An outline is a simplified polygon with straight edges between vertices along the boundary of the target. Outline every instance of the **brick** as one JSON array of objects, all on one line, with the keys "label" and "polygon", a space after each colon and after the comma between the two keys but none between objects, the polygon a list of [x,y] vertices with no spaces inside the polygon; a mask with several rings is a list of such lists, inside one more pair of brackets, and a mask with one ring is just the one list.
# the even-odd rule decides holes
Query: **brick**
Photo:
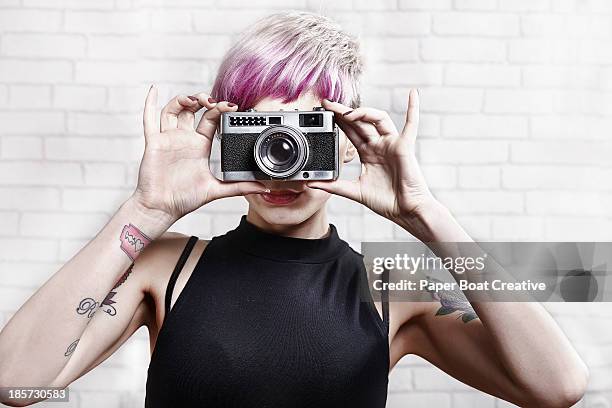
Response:
[{"label": "brick", "polygon": [[517,39],[515,40],[510,40],[508,44],[508,60],[513,63],[543,63],[572,64],[580,58],[578,53],[579,45],[576,40],[547,39]]},{"label": "brick", "polygon": [[12,237],[10,238],[0,238],[0,261],[55,261],[58,247],[56,242],[52,240],[30,239]]},{"label": "brick", "polygon": [[10,85],[10,108],[24,108],[28,109],[49,108],[51,105],[51,86],[39,85]]},{"label": "brick", "polygon": [[596,70],[592,66],[578,67],[572,67],[549,65],[543,65],[539,66],[526,66],[522,68],[522,72],[523,84],[530,87],[573,88],[600,88],[599,77]]},{"label": "brick", "polygon": [[463,166],[459,168],[458,178],[459,180],[459,187],[469,189],[495,189],[499,188],[501,179],[501,172],[498,166]]},{"label": "brick", "polygon": [[80,165],[73,163],[30,162],[8,162],[0,163],[0,183],[4,184],[24,186],[25,185],[56,185],[60,183],[64,185],[73,185],[82,183],[82,175]]},{"label": "brick", "polygon": [[[216,229],[214,233],[212,228],[213,220],[215,220],[219,217],[216,213],[213,218],[211,215],[205,213],[207,210],[207,206],[203,208],[204,212],[189,214],[175,222],[169,230],[170,231],[179,232],[186,235],[194,235],[204,239],[209,239],[213,236],[222,234],[231,229],[234,229],[238,224],[239,214],[226,215],[223,224],[218,223],[214,224]],[[223,230],[224,226],[227,229]]]},{"label": "brick", "polygon": [[114,6],[114,0],[23,0],[23,5],[27,7],[46,8],[73,9],[112,9]]},{"label": "brick", "polygon": [[82,113],[76,112],[74,113],[69,113],[68,120],[68,132],[72,135],[97,135],[108,136],[123,135],[132,136],[141,134],[143,130],[142,117],[134,114],[104,113]]},{"label": "brick", "polygon": [[419,43],[417,39],[410,38],[369,37],[362,41],[363,50],[366,55],[374,61],[404,62],[407,61],[413,62],[419,60]]},{"label": "brick", "polygon": [[477,86],[496,87],[519,86],[521,82],[521,71],[519,67],[513,67],[501,65],[465,64],[451,64],[446,67],[444,79],[445,84],[461,86]]},{"label": "brick", "polygon": [[387,111],[391,110],[391,100],[392,102],[391,94],[391,90],[382,88],[375,86],[366,86],[362,88],[362,106],[374,106],[379,109]]},{"label": "brick", "polygon": [[424,61],[474,62],[498,62],[505,61],[506,57],[506,46],[503,41],[496,39],[479,39],[447,38],[428,38],[421,41],[421,55]]},{"label": "brick", "polygon": [[238,0],[234,1],[221,1],[216,3],[219,8],[236,9],[252,9],[271,8],[294,9],[306,8],[306,0],[288,0],[281,3],[274,0]]},{"label": "brick", "polygon": [[354,9],[363,11],[378,10],[393,10],[397,8],[397,0],[381,0],[374,2],[367,0],[353,0],[353,5]]},{"label": "brick", "polygon": [[219,10],[207,10],[205,11],[196,11],[192,13],[194,26],[196,32],[216,34],[223,33],[233,34],[241,32],[260,18],[270,14],[264,10],[232,10],[232,18],[227,19],[227,11]]},{"label": "brick", "polygon": [[413,368],[415,387],[416,390],[439,390],[443,391],[456,390],[468,390],[467,386],[435,367],[421,367],[417,368]]},{"label": "brick", "polygon": [[554,101],[557,96],[554,92],[544,91],[512,90],[486,90],[485,95],[484,110],[488,113],[549,113],[553,111]]},{"label": "brick", "polygon": [[124,34],[133,33],[138,33],[148,28],[149,22],[147,13],[139,11],[106,12],[94,11],[72,11],[68,10],[65,15],[65,28],[67,32],[92,33]]},{"label": "brick", "polygon": [[590,165],[607,164],[612,156],[612,145],[608,143],[599,143],[569,142],[559,143],[555,141],[548,142],[514,142],[511,147],[511,161],[515,163],[554,164],[568,165],[569,164],[583,164]]},{"label": "brick", "polygon": [[217,215],[212,219],[212,223],[211,234],[214,236],[218,235],[223,234],[228,231],[237,227],[240,221],[240,218],[237,214],[229,215],[222,214],[224,215]]},{"label": "brick", "polygon": [[116,392],[100,392],[89,391],[85,392],[81,392],[79,396],[80,404],[89,408],[98,408],[119,407],[121,395]]},{"label": "brick", "polygon": [[20,231],[22,236],[31,237],[70,238],[90,238],[94,236],[108,220],[109,216],[98,214],[52,213],[24,213],[21,220]]},{"label": "brick", "polygon": [[16,212],[10,212],[0,211],[0,236],[8,236],[17,235],[19,220],[19,214]]},{"label": "brick", "polygon": [[62,58],[76,58],[85,56],[86,42],[85,37],[77,35],[55,34],[44,33],[46,34],[7,34],[2,37],[2,45],[3,53],[8,56],[19,57],[39,57]]},{"label": "brick", "polygon": [[153,31],[164,32],[164,33],[171,32],[190,32],[192,29],[192,13],[188,10],[157,10],[152,12],[151,17],[151,27]]},{"label": "brick", "polygon": [[64,121],[65,121],[63,112],[36,112],[35,117],[36,120],[32,120],[34,115],[31,112],[21,111],[0,112],[0,121],[3,125],[0,129],[0,134],[26,134],[30,135],[39,134],[59,134],[64,132],[65,128]]},{"label": "brick", "polygon": [[437,192],[438,199],[450,208],[454,212],[458,214],[519,214],[523,212],[524,204],[523,195],[519,193],[507,192],[489,191],[485,192],[481,191],[451,191]]},{"label": "brick", "polygon": [[520,27],[518,17],[511,14],[483,13],[457,12],[444,13],[434,14],[433,19],[433,30],[436,34],[449,35],[483,36],[483,37],[492,36],[518,36]]},{"label": "brick", "polygon": [[489,0],[454,0],[454,5],[456,9],[461,10],[494,10],[497,6],[497,2]]},{"label": "brick", "polygon": [[551,0],[499,0],[499,8],[504,11],[515,11],[519,12],[528,11],[546,11],[550,9],[551,5]]},{"label": "brick", "polygon": [[231,44],[229,35],[197,35],[191,34],[187,35],[179,34],[165,34],[148,37],[146,46],[142,48],[142,53],[145,57],[162,58],[170,58],[174,57],[178,58],[201,59],[219,59],[225,55]]},{"label": "brick", "polygon": [[450,0],[399,0],[399,8],[407,10],[446,10],[451,9],[452,5]]},{"label": "brick", "polygon": [[[126,62],[122,61],[110,62],[102,62],[84,61],[76,63],[76,78],[78,82],[85,84],[126,84],[133,85],[145,81],[150,83],[179,78],[188,78],[190,83],[204,82],[208,80],[209,73],[209,69],[207,65],[200,62],[186,61],[147,61],[146,63],[136,61]],[[104,75],[99,74],[104,71]]]},{"label": "brick", "polygon": [[111,189],[89,189],[64,188],[62,194],[63,209],[67,211],[90,212],[104,212],[113,214],[126,199],[129,198],[131,191],[127,190]]},{"label": "brick", "polygon": [[[477,112],[481,110],[483,99],[483,92],[480,90],[460,88],[429,88],[420,90],[420,107],[422,112]],[[394,92],[394,106],[403,106],[406,102],[406,93]]]},{"label": "brick", "polygon": [[493,396],[485,394],[481,392],[473,392],[467,393],[454,393],[452,397],[452,404],[453,408],[471,408],[475,407],[482,408],[495,408],[495,399]]},{"label": "brick", "polygon": [[244,197],[232,197],[216,200],[205,205],[201,210],[204,214],[217,213],[245,213],[248,209],[248,203]]},{"label": "brick", "polygon": [[42,141],[40,138],[32,137],[12,137],[6,136],[1,138],[2,148],[0,157],[4,159],[42,159],[43,154]]},{"label": "brick", "polygon": [[579,43],[577,59],[583,63],[590,64],[612,64],[612,48],[608,47],[610,41],[604,40],[583,40]]},{"label": "brick", "polygon": [[88,56],[92,59],[115,60],[137,60],[143,56],[146,48],[150,46],[144,37],[139,35],[111,35],[105,34],[103,35],[93,35],[88,37]]},{"label": "brick", "polygon": [[446,115],[442,118],[441,131],[442,137],[463,138],[492,139],[519,139],[528,137],[528,123],[527,118],[517,116],[499,115],[488,115],[477,114],[475,115]]},{"label": "brick", "polygon": [[91,110],[98,111],[104,107],[106,103],[106,90],[102,87],[96,87],[73,85],[59,85],[55,87],[53,97],[53,106],[60,108],[71,110],[87,111]]},{"label": "brick", "polygon": [[411,85],[415,86],[442,85],[442,66],[429,64],[425,67],[420,64],[387,64],[385,65],[375,65],[370,67],[366,72],[365,81],[370,84],[377,85]]},{"label": "brick", "polygon": [[442,165],[423,165],[421,169],[429,187],[435,190],[442,189],[451,189],[457,187],[457,171],[454,166]]},{"label": "brick", "polygon": [[20,308],[32,294],[33,290],[29,289],[17,288],[4,288],[0,287],[0,311],[14,311]]},{"label": "brick", "polygon": [[474,164],[501,163],[508,161],[508,144],[504,142],[488,141],[456,141],[422,140],[417,142],[419,158],[422,163]]},{"label": "brick", "polygon": [[0,25],[3,31],[22,32],[20,31],[52,32],[60,30],[62,22],[62,12],[58,11],[29,10],[21,9],[15,9],[11,10],[3,10],[0,14]]},{"label": "brick", "polygon": [[[132,2],[134,7],[175,7],[206,8],[210,8],[215,4],[214,0],[135,0]],[[121,4],[121,3],[116,5],[118,8]]]},{"label": "brick", "polygon": [[598,217],[554,217],[548,218],[545,222],[545,240],[552,241],[588,241],[586,242],[608,241],[612,240],[612,223],[608,218]]},{"label": "brick", "polygon": [[605,140],[609,138],[609,134],[606,130],[612,126],[612,118],[596,116],[576,115],[550,115],[548,116],[535,116],[530,118],[531,130],[531,135],[535,138],[560,140],[561,139],[572,139],[577,141],[596,140]]},{"label": "brick", "polygon": [[349,234],[348,237],[353,240],[392,240],[394,235],[393,230],[395,225],[390,221],[380,216],[369,211],[366,211],[364,215],[358,219],[355,220],[349,224],[348,229]]},{"label": "brick", "polygon": [[347,214],[356,215],[361,215],[363,212],[363,205],[351,200],[336,196],[332,196],[328,202],[328,206],[330,214],[347,215]]},{"label": "brick", "polygon": [[590,190],[595,191],[608,189],[612,189],[608,182],[612,177],[612,170],[608,170],[597,167],[579,166],[566,166],[562,165],[550,166],[544,166],[540,165],[528,166],[522,165],[520,166],[507,166],[502,169],[502,184],[505,189],[519,189],[523,190],[527,189],[548,190]]},{"label": "brick", "polygon": [[389,408],[422,407],[451,408],[450,394],[434,393],[391,393],[388,395],[387,406]]},{"label": "brick", "polygon": [[150,84],[149,85],[136,87],[129,86],[111,87],[108,88],[108,105],[110,110],[115,111],[128,111],[141,113],[144,107],[144,103]]},{"label": "brick", "polygon": [[587,16],[567,15],[535,14],[521,17],[521,25],[522,31],[526,36],[535,37],[540,36],[549,37],[572,38],[586,38],[591,39],[598,38],[605,39],[609,37],[612,30],[612,23],[608,17],[600,17],[592,15]]},{"label": "brick", "polygon": [[0,209],[9,210],[35,210],[44,209],[49,210],[60,208],[60,195],[58,190],[54,188],[37,187],[35,188],[9,187],[0,187]]},{"label": "brick", "polygon": [[123,164],[115,163],[87,163],[83,165],[84,177],[84,181],[87,186],[125,186],[125,178],[126,172]]},{"label": "brick", "polygon": [[40,61],[29,60],[3,59],[0,62],[0,76],[5,82],[14,83],[55,83],[66,82],[72,80],[73,70],[71,62],[65,61],[54,61],[50,60]]},{"label": "brick", "polygon": [[82,393],[85,392],[100,392],[101,384],[104,384],[104,391],[116,392],[121,391],[131,391],[135,389],[144,389],[146,380],[146,369],[141,371],[140,367],[109,367],[102,365],[86,374],[74,382],[71,386],[71,390],[77,390]]},{"label": "brick", "polygon": [[389,384],[388,388],[390,393],[405,391],[412,391],[412,386],[413,378],[411,369],[406,367],[397,367],[392,370],[389,376]]},{"label": "brick", "polygon": [[610,203],[610,195],[605,199],[602,193],[579,192],[559,191],[534,191],[526,193],[526,209],[528,214],[547,215],[562,215],[585,216],[604,216],[608,215],[612,212],[606,207],[606,203]]},{"label": "brick", "polygon": [[71,160],[111,162],[136,161],[141,159],[144,148],[144,138],[125,138],[119,139],[85,138],[47,138],[45,144],[45,152],[47,158],[55,160]]},{"label": "brick", "polygon": [[474,240],[479,241],[484,241],[491,240],[491,222],[490,217],[486,216],[470,215],[459,215],[455,217],[457,221],[462,227]]},{"label": "brick", "polygon": [[368,14],[368,18],[363,21],[364,25],[363,30],[371,35],[412,36],[430,34],[430,23],[431,17],[428,13],[412,12],[395,12],[373,12]]},{"label": "brick", "polygon": [[543,219],[538,217],[516,216],[497,216],[492,219],[492,236],[494,240],[503,241],[541,241],[544,237],[544,224]]},{"label": "brick", "polygon": [[0,85],[0,107],[4,106],[8,104],[8,96],[9,94],[8,87],[4,85]]},{"label": "brick", "polygon": [[75,255],[88,243],[88,239],[65,239],[60,241],[58,260],[61,262],[67,262]]},{"label": "brick", "polygon": [[21,261],[19,262],[0,262],[0,280],[5,287],[32,288],[36,288],[40,286],[56,271],[62,266],[56,263],[50,263],[28,262]]}]

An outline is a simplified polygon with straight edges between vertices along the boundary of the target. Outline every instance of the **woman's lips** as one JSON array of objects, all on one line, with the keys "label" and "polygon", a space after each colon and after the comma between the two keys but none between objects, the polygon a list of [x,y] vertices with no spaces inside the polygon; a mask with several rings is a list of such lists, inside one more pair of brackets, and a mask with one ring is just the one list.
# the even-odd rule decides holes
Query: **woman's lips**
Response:
[{"label": "woman's lips", "polygon": [[274,190],[269,193],[265,193],[261,194],[262,199],[270,204],[279,205],[287,205],[295,201],[299,196],[302,193],[289,190],[285,190],[275,191]]}]

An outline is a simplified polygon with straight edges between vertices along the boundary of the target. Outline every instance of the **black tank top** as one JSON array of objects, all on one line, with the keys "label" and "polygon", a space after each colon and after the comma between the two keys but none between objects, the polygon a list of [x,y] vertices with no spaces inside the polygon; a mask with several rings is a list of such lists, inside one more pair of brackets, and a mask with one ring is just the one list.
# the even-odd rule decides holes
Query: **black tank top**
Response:
[{"label": "black tank top", "polygon": [[209,242],[173,308],[168,312],[173,287],[177,277],[197,238],[191,238],[171,277],[166,295],[166,315],[149,364],[145,404],[147,408],[190,407],[321,407],[383,408],[386,402],[389,365],[388,330],[388,303],[383,303],[383,320],[378,314],[367,290],[367,279],[362,257],[340,239],[333,224],[327,237],[320,239],[299,239],[270,234],[249,223],[244,216],[237,228]]}]

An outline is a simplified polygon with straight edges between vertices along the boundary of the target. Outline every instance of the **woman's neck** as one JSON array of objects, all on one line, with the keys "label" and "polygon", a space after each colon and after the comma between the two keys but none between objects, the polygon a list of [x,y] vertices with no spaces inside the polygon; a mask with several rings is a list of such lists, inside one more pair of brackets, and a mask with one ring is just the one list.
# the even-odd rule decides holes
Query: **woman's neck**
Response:
[{"label": "woman's neck", "polygon": [[277,224],[268,222],[256,212],[249,208],[246,218],[248,222],[265,231],[271,233],[288,237],[308,239],[318,239],[326,237],[329,233],[329,226],[325,209],[321,209],[303,222],[296,224]]}]

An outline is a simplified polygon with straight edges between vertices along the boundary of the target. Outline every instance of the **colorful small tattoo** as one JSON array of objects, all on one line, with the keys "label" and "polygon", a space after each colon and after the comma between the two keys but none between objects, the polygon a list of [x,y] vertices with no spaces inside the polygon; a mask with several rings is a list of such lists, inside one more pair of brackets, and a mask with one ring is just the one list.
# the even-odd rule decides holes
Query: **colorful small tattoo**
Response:
[{"label": "colorful small tattoo", "polygon": [[148,237],[132,224],[124,226],[120,236],[121,248],[127,255],[133,262],[139,254],[152,240]]},{"label": "colorful small tattoo", "polygon": [[110,292],[106,296],[104,300],[102,301],[101,306],[104,312],[111,316],[116,316],[117,312],[115,305],[117,302],[113,299],[117,293],[117,288],[123,284],[127,279],[127,277],[131,274],[134,264],[132,264],[119,280]]}]

